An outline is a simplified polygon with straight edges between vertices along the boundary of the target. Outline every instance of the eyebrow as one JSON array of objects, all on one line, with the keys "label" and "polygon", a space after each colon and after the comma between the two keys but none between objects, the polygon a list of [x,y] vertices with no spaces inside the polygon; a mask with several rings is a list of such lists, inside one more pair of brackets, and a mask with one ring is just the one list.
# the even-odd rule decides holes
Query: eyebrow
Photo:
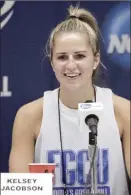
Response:
[{"label": "eyebrow", "polygon": [[76,51],[78,52],[74,52],[77,53],[86,53],[88,51]]},{"label": "eyebrow", "polygon": [[[73,53],[76,53],[74,54],[81,53],[86,53],[88,51],[78,51]],[[57,52],[59,53],[55,53],[58,54],[67,54],[67,52]]]}]

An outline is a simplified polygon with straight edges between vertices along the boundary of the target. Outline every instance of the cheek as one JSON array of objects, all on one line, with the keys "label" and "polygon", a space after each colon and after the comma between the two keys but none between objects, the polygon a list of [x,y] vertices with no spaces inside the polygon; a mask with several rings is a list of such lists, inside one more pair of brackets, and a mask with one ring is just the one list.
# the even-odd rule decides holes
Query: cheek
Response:
[{"label": "cheek", "polygon": [[[53,64],[53,70],[56,76],[59,75],[61,75],[61,74],[63,70],[64,69],[62,65],[58,63],[56,64],[57,63]],[[60,76],[58,76],[58,77],[59,77]]]},{"label": "cheek", "polygon": [[53,65],[53,69],[56,73],[56,71],[61,71],[66,67],[66,63],[64,62],[62,62],[54,61]]},{"label": "cheek", "polygon": [[82,65],[81,68],[82,66],[85,71],[87,71],[85,70],[92,72],[94,65],[94,61],[92,60],[86,60],[88,59],[84,60],[82,64],[80,65]]}]

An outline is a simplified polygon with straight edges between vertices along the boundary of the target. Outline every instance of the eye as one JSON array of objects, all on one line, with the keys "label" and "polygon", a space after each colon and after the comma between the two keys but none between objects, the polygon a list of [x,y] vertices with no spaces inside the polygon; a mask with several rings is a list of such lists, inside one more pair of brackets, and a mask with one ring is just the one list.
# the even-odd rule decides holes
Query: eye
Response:
[{"label": "eye", "polygon": [[76,53],[75,58],[79,60],[80,59],[82,59],[86,57],[84,54],[77,54]]},{"label": "eye", "polygon": [[62,60],[66,60],[68,57],[65,55],[61,55],[60,57],[59,55],[57,59]]}]

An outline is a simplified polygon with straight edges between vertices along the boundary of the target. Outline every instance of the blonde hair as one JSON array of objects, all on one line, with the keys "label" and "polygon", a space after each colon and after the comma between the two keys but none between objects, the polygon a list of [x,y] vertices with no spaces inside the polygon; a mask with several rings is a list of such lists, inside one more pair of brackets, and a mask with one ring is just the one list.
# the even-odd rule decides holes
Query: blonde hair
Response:
[{"label": "blonde hair", "polygon": [[62,32],[86,32],[89,38],[89,42],[92,48],[94,54],[100,52],[99,34],[100,34],[99,28],[97,24],[97,22],[95,18],[88,10],[81,8],[79,8],[79,6],[74,7],[71,5],[68,9],[68,15],[66,19],[55,27],[52,31],[46,45],[46,53],[51,59],[52,57],[54,42],[54,40],[55,36]]}]

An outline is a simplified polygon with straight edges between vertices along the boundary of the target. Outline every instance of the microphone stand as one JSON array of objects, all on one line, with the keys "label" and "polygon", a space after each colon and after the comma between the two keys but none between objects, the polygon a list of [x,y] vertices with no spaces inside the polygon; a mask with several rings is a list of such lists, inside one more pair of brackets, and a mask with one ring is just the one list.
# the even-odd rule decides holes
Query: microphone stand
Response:
[{"label": "microphone stand", "polygon": [[[91,172],[91,193],[89,193],[85,192],[84,195],[103,195],[105,194],[98,193],[97,186],[97,156],[98,152],[97,139],[97,134],[92,133],[94,132],[89,132],[89,144],[88,148],[89,156],[90,164],[90,168],[89,175]],[[88,186],[88,182],[87,180],[87,184]]]}]

